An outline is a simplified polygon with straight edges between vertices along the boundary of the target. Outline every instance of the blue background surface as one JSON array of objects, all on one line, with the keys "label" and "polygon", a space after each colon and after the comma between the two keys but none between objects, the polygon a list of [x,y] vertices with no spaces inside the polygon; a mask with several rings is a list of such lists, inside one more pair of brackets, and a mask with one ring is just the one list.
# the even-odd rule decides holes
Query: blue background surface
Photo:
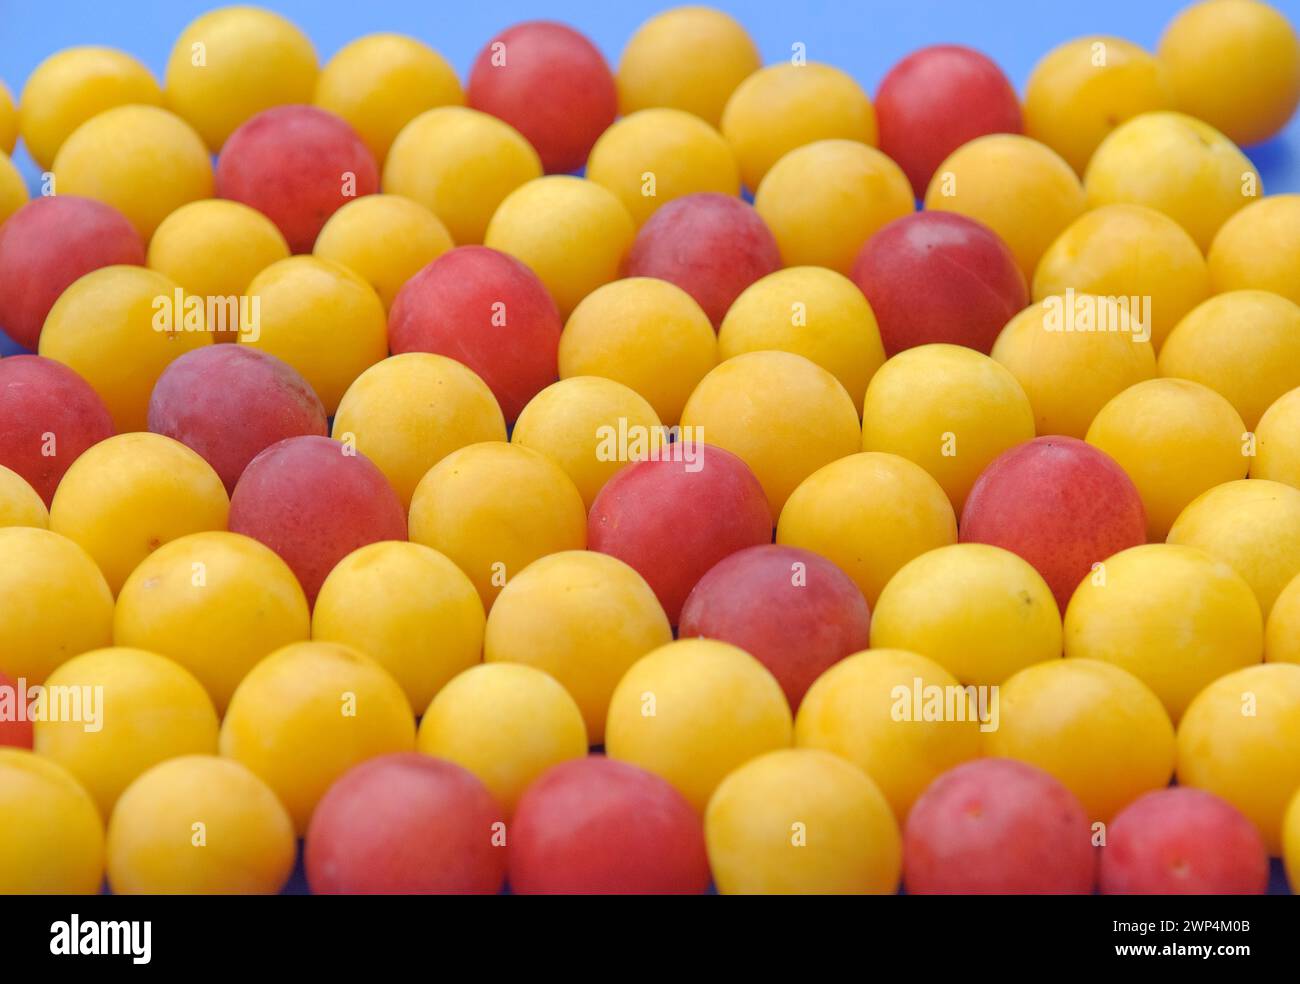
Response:
[{"label": "blue background surface", "polygon": [[[997,61],[1021,92],[1035,61],[1058,43],[1084,34],[1116,34],[1153,49],[1165,25],[1187,0],[856,0],[716,0],[711,4],[732,13],[750,30],[766,63],[789,58],[792,43],[805,43],[808,59],[828,62],[852,74],[872,95],[888,67],[915,48],[932,43],[959,42],[981,49]],[[451,3],[441,0],[264,0],[260,5],[283,13],[309,33],[323,62],[349,41],[364,34],[391,30],[410,34],[432,45],[465,77],[472,59],[495,32],[519,20],[546,18],[565,21],[588,34],[615,66],[625,43],[642,20],[677,3],[673,0],[488,0]],[[0,0],[0,75],[17,97],[26,78],[40,61],[60,48],[87,43],[119,47],[138,57],[160,77],[172,45],[184,26],[201,12],[223,5],[219,0],[57,0]],[[1296,117],[1280,137],[1248,151],[1262,175],[1266,193],[1300,191],[1300,119]],[[1295,24],[1300,24],[1300,0],[1271,0]],[[20,148],[16,159],[35,190],[36,169]]]},{"label": "blue background surface", "polygon": [[[850,73],[873,95],[881,78],[894,63],[919,46],[956,41],[980,49],[997,61],[1021,93],[1035,62],[1056,44],[1084,34],[1114,34],[1153,49],[1165,25],[1190,0],[875,0],[807,2],[796,0],[698,0],[728,11],[749,29],[766,63],[787,59],[795,42],[804,43],[808,59],[830,63]],[[310,34],[322,64],[348,41],[379,30],[407,33],[431,45],[453,64],[463,80],[477,51],[499,30],[520,20],[544,18],[565,21],[590,36],[615,68],[624,45],[640,23],[678,0],[495,0],[452,3],[436,0],[263,0],[259,5],[283,13]],[[135,55],[161,79],[170,48],[185,25],[204,11],[224,5],[220,0],[49,0],[0,0],[0,75],[17,99],[28,74],[47,56],[64,47],[89,44],[114,46]],[[1300,192],[1300,119],[1297,115],[1277,138],[1246,150],[1261,173],[1266,193]],[[35,194],[39,172],[21,145],[14,158]],[[1300,25],[1300,0],[1271,0],[1296,25]],[[1270,889],[1274,894],[1287,891],[1279,863],[1274,861]],[[287,891],[306,890],[300,867]],[[0,333],[0,356],[14,349]]]}]

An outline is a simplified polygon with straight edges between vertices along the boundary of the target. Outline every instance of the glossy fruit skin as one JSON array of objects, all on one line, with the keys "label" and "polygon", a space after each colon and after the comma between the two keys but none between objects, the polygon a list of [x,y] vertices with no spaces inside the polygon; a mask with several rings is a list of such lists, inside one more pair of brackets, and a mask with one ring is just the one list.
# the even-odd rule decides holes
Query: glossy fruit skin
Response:
[{"label": "glossy fruit skin", "polygon": [[[86,449],[114,434],[112,419],[102,400],[88,384],[72,370],[53,360],[37,356],[18,355],[0,360],[0,464],[11,469],[26,480],[48,506],[64,473]],[[45,434],[55,434],[55,444],[50,449]],[[53,454],[42,453],[47,449],[54,450]]]},{"label": "glossy fruit skin", "polygon": [[586,295],[618,278],[637,232],[632,217],[615,194],[593,181],[569,175],[551,175],[530,181],[511,192],[493,214],[483,238],[485,246],[510,254],[532,269],[552,296],[562,317],[567,318]]},{"label": "glossy fruit skin", "polygon": [[509,880],[512,894],[701,894],[711,881],[700,818],[683,796],[657,775],[624,762],[594,755],[555,765],[530,785],[519,802],[510,827]]},{"label": "glossy fruit skin", "polygon": [[1266,290],[1300,304],[1300,194],[1276,194],[1262,197],[1250,203],[1226,221],[1215,236],[1207,254],[1211,283],[1215,293],[1249,289]]},{"label": "glossy fruit skin", "polygon": [[343,645],[319,641],[294,643],[264,657],[240,683],[222,720],[219,744],[221,756],[240,761],[271,787],[289,812],[297,835],[303,836],[321,799],[344,773],[370,758],[414,751],[415,731],[414,714],[399,684],[376,661]]},{"label": "glossy fruit skin", "polygon": [[529,400],[557,377],[558,348],[563,325],[557,307],[543,282],[521,260],[497,250],[479,246],[463,246],[447,251],[417,273],[398,293],[388,318],[389,342],[393,353],[429,352],[462,361],[490,386],[507,420],[512,423]]},{"label": "glossy fruit skin", "polygon": [[1219,678],[1196,695],[1178,727],[1178,784],[1205,790],[1231,803],[1254,824],[1271,856],[1281,856],[1284,847],[1286,811],[1300,775],[1300,760],[1290,751],[1300,739],[1300,666],[1280,662],[1246,668]]},{"label": "glossy fruit skin", "polygon": [[606,454],[607,435],[616,435],[623,420],[629,434],[658,432],[663,425],[653,406],[632,388],[614,380],[594,375],[574,375],[550,385],[530,400],[516,421],[510,436],[510,441],[540,452],[558,464],[573,481],[589,510],[601,488],[629,462]]},{"label": "glossy fruit skin", "polygon": [[627,277],[599,287],[584,299],[569,317],[559,343],[559,369],[562,380],[582,376],[601,376],[629,387],[648,402],[660,419],[674,425],[679,422],[688,399],[700,382],[719,362],[717,337],[704,311],[685,290],[667,281],[651,277]]},{"label": "glossy fruit skin", "polygon": [[994,460],[978,478],[965,503],[960,522],[961,542],[989,543],[1016,553],[1035,567],[1051,589],[1059,607],[1063,611],[1078,584],[1097,564],[1120,550],[1146,542],[1146,518],[1139,493],[1123,470],[1106,454],[1074,438],[1044,436],[1013,448]]},{"label": "glossy fruit skin", "polygon": [[484,441],[505,441],[507,428],[500,407],[487,383],[459,360],[424,352],[407,352],[380,361],[358,376],[345,393],[333,418],[333,436],[338,440],[351,441],[382,470],[406,509],[417,485],[431,467],[458,448]]},{"label": "glossy fruit skin", "polygon": [[[165,76],[166,101],[200,133],[212,152],[216,153],[239,126],[257,113],[277,105],[310,103],[318,72],[317,56],[309,38],[290,21],[276,13],[249,6],[233,6],[210,11],[193,20],[178,37],[168,60]],[[204,45],[205,61],[196,63],[194,44]]]},{"label": "glossy fruit skin", "polygon": [[960,45],[933,45],[913,52],[889,69],[877,91],[875,105],[879,121],[881,149],[902,166],[918,199],[922,197],[939,163],[960,146],[980,136],[995,133],[1019,133],[1023,130],[1020,104],[1013,86],[994,62],[980,52]]},{"label": "glossy fruit skin", "polygon": [[1236,409],[1248,429],[1254,430],[1265,410],[1279,397],[1300,385],[1300,304],[1263,290],[1241,290],[1215,295],[1197,306],[1180,321],[1162,349],[1158,363],[1160,375],[1195,380],[1223,395]]},{"label": "glossy fruit skin", "polygon": [[1219,128],[1240,144],[1252,144],[1268,139],[1284,127],[1300,102],[1300,39],[1284,14],[1265,3],[1232,0],[1212,4],[1201,2],[1186,7],[1170,22],[1160,40],[1158,54],[1167,71],[1180,109]]},{"label": "glossy fruit skin", "polygon": [[950,501],[940,485],[918,465],[899,456],[881,452],[860,452],[830,463],[807,477],[789,497],[778,521],[776,543],[812,550],[835,563],[856,582],[870,606],[875,604],[885,585],[904,564],[925,551],[957,542],[957,527]]},{"label": "glossy fruit skin", "polygon": [[29,686],[43,683],[52,671],[73,656],[112,644],[113,596],[100,570],[88,553],[72,540],[47,530],[24,527],[3,527],[0,536],[0,596],[26,599],[24,604],[0,608],[0,644],[5,654],[4,671],[16,678],[25,678]]},{"label": "glossy fruit skin", "polygon": [[107,265],[143,265],[146,256],[143,240],[125,216],[109,205],[89,198],[70,195],[40,196],[20,208],[0,227],[0,326],[11,339],[28,349],[36,349],[47,314],[66,288],[83,275]]},{"label": "glossy fruit skin", "polygon": [[383,169],[382,187],[386,193],[402,195],[423,204],[443,222],[457,245],[482,244],[490,218],[504,199],[519,186],[542,176],[542,165],[535,150],[519,132],[496,117],[461,106],[445,106],[425,111],[411,121],[396,135]]},{"label": "glossy fruit skin", "polygon": [[613,123],[619,107],[614,77],[600,52],[585,36],[562,24],[541,20],[518,23],[495,36],[479,53],[471,69],[466,93],[470,107],[494,115],[517,129],[536,148],[547,174],[574,172],[582,167],[597,138]]},{"label": "glossy fruit skin", "polygon": [[161,545],[191,533],[225,529],[228,520],[229,499],[216,473],[197,453],[168,437],[142,432],[128,432],[104,440],[79,457],[62,479],[50,507],[50,529],[79,543],[95,560],[112,590],[117,593],[132,571]]},{"label": "glossy fruit skin", "polygon": [[1278,481],[1300,489],[1300,386],[1277,399],[1264,413],[1255,429],[1256,441],[1256,455],[1250,466],[1250,477]]},{"label": "glossy fruit skin", "polygon": [[438,691],[454,676],[476,664],[482,657],[485,617],[481,600],[470,579],[445,556],[420,544],[396,541],[383,541],[360,547],[336,564],[323,584],[311,616],[312,639],[337,642],[366,653],[387,669],[403,688],[413,707],[426,708]]},{"label": "glossy fruit skin", "polygon": [[1208,490],[1190,503],[1174,522],[1167,539],[1171,543],[1199,547],[1232,565],[1253,589],[1266,621],[1278,595],[1300,571],[1300,490],[1280,483],[1261,479],[1245,479],[1226,483]]},{"label": "glossy fruit skin", "polygon": [[1005,242],[1012,251],[1027,282],[1031,282],[1039,259],[1058,234],[1085,211],[1085,193],[1077,175],[1055,151],[1035,140],[1016,134],[989,134],[959,147],[940,163],[925,193],[925,208],[960,213],[987,226]]},{"label": "glossy fruit skin", "polygon": [[[46,688],[66,687],[98,695],[91,701],[82,701],[82,715],[36,721],[33,750],[65,766],[84,784],[107,821],[118,798],[138,776],[160,762],[186,754],[216,754],[219,723],[213,703],[197,679],[177,663],[158,654],[126,647],[112,647],[84,653],[62,664],[45,681]],[[86,709],[94,702],[98,709],[92,714]]]},{"label": "glossy fruit skin", "polygon": [[877,143],[877,118],[868,95],[850,75],[832,66],[816,62],[779,62],[755,71],[736,87],[724,108],[719,128],[737,156],[744,185],[755,192],[768,171],[789,151],[820,140],[839,139],[856,141],[874,147]]},{"label": "glossy fruit skin", "polygon": [[1158,696],[1134,675],[1109,662],[1074,658],[1046,661],[1023,669],[1000,686],[999,728],[984,734],[984,755],[1012,758],[1040,767],[1057,778],[1077,796],[1090,822],[1109,823],[1120,810],[1145,792],[1166,787],[1174,771],[1177,756],[1174,728]]},{"label": "glossy fruit skin", "polygon": [[162,274],[139,266],[114,265],[91,271],[68,287],[51,308],[40,337],[39,354],[65,364],[85,379],[104,402],[119,433],[145,430],[151,389],[168,365],[181,354],[213,343],[202,309],[192,312],[176,309],[177,285]]},{"label": "glossy fruit skin", "polygon": [[131,223],[146,243],[163,219],[174,210],[190,202],[210,198],[214,192],[213,169],[209,154],[198,134],[183,119],[158,106],[133,104],[108,109],[78,126],[61,145],[52,166],[59,192],[96,199],[116,207]]},{"label": "glossy fruit skin", "polygon": [[583,550],[587,545],[586,511],[578,489],[558,465],[529,448],[503,442],[484,442],[464,447],[446,456],[425,475],[413,494],[409,516],[411,539],[445,553],[473,581],[488,613],[503,587],[537,558],[568,550]]},{"label": "glossy fruit skin", "polygon": [[729,642],[754,656],[776,677],[792,709],[797,710],[808,688],[830,667],[848,655],[867,648],[871,614],[856,584],[832,563],[809,551],[777,545],[762,545],[735,552],[715,565],[693,588],[684,605],[679,624],[679,638],[704,637]]},{"label": "glossy fruit skin", "polygon": [[526,664],[497,662],[476,665],[458,675],[439,691],[422,715],[415,745],[420,753],[459,764],[481,779],[508,819],[512,816],[520,796],[536,778],[560,762],[585,757],[589,744],[580,709],[563,685],[550,675]]},{"label": "glossy fruit skin", "polygon": [[385,358],[388,351],[384,306],[377,293],[364,279],[341,265],[312,256],[292,256],[263,270],[248,287],[248,295],[260,298],[257,332],[240,332],[239,344],[252,346],[282,359],[302,374],[320,399],[327,415],[334,415],[346,390],[366,369]]},{"label": "glossy fruit skin", "polygon": [[621,113],[625,116],[645,108],[665,106],[690,112],[717,128],[727,100],[742,81],[761,67],[761,58],[755,44],[743,26],[726,13],[709,7],[685,6],[664,11],[643,22],[628,41],[619,62],[616,75]]},{"label": "glossy fruit skin", "polygon": [[[1118,323],[1115,330],[1071,331],[1064,317],[1070,310],[1067,297],[1053,295],[1034,302],[1010,320],[999,335],[989,355],[1009,369],[1026,392],[1034,412],[1036,433],[1082,438],[1101,409],[1117,394],[1156,375],[1156,357],[1151,341],[1133,330],[1134,322],[1127,308],[1115,305]],[[1075,309],[1084,304],[1092,311],[1111,310],[1104,299],[1077,293],[1072,295]]]},{"label": "glossy fruit skin", "polygon": [[838,662],[821,675],[806,694],[795,719],[795,746],[821,749],[849,760],[874,781],[886,798],[901,826],[916,800],[936,777],[958,764],[979,757],[981,744],[978,714],[959,720],[928,720],[914,713],[914,692],[919,679],[921,687],[958,687],[958,680],[935,661],[910,651],[877,648],[857,653]]},{"label": "glossy fruit skin", "polygon": [[622,677],[611,699],[605,734],[605,751],[611,758],[631,763],[662,776],[679,790],[699,814],[703,814],[715,789],[735,769],[764,752],[787,748],[792,744],[792,713],[776,680],[756,659],[733,645],[712,640],[690,639],[674,641],[644,656]]},{"label": "glossy fruit skin", "polygon": [[915,204],[908,182],[900,168],[882,152],[857,141],[840,139],[818,141],[793,149],[773,165],[754,194],[755,209],[774,234],[785,266],[809,265],[825,267],[847,275],[862,244],[887,223],[913,213]]},{"label": "glossy fruit skin", "polygon": [[1178,787],[1148,793],[1130,804],[1111,822],[1098,869],[1101,894],[1122,895],[1237,895],[1266,893],[1269,878],[1268,857],[1262,839],[1252,823],[1230,804],[1216,796],[1194,788]]},{"label": "glossy fruit skin", "polygon": [[373,194],[350,200],[329,218],[316,238],[313,254],[346,266],[373,286],[388,312],[403,285],[436,258],[453,248],[454,244],[445,226],[431,211],[418,202],[394,194]]},{"label": "glossy fruit skin", "polygon": [[[249,284],[262,270],[290,255],[288,244],[274,223],[260,212],[241,203],[222,199],[205,199],[182,206],[163,219],[148,244],[147,265],[172,279],[189,294],[224,300],[233,297],[244,303]],[[244,323],[236,318],[235,328],[213,332],[216,341],[235,341]]]},{"label": "glossy fruit skin", "polygon": [[687,194],[709,192],[733,196],[740,195],[740,181],[736,162],[728,144],[716,130],[692,114],[673,109],[658,108],[639,111],[617,121],[595,142],[585,176],[616,193],[639,227],[662,205]]},{"label": "glossy fruit skin", "polygon": [[340,49],[322,69],[315,86],[313,103],[347,121],[358,133],[378,163],[382,165],[395,138],[408,122],[427,110],[444,105],[463,105],[465,96],[454,68],[437,52],[413,37],[392,33],[374,33],[353,40]]},{"label": "glossy fruit skin", "polygon": [[[24,145],[42,170],[49,170],[61,145],[82,123],[108,109],[127,104],[163,105],[163,93],[148,69],[135,58],[122,51],[101,46],[78,46],[59,51],[42,61],[27,79],[20,96],[20,109],[15,122],[15,134],[20,127]],[[12,154],[13,142],[0,140],[0,150]]]},{"label": "glossy fruit skin", "polygon": [[344,445],[323,436],[300,436],[279,441],[258,454],[243,472],[231,498],[229,529],[260,541],[280,555],[297,576],[310,603],[314,602],[323,581],[336,563],[359,546],[382,540],[406,540],[406,518],[400,500],[376,465],[358,453],[347,454]]},{"label": "glossy fruit skin", "polygon": [[878,320],[886,354],[891,356],[907,348],[935,341],[967,346],[987,355],[1003,326],[1029,302],[1025,280],[1009,248],[989,228],[956,213],[929,211],[905,216],[883,227],[863,245],[849,274],[868,299]]},{"label": "glossy fruit skin", "polygon": [[654,277],[675,284],[696,300],[716,328],[733,302],[746,287],[781,267],[782,261],[775,237],[753,207],[736,197],[704,192],[684,196],[661,206],[641,228],[626,257],[624,275],[630,277]]},{"label": "glossy fruit skin", "polygon": [[215,470],[230,494],[250,461],[269,446],[290,437],[327,434],[326,415],[320,400],[302,375],[279,358],[248,346],[226,344],[207,346],[187,353],[168,365],[154,387],[149,401],[148,426],[151,432],[173,438],[200,454]]},{"label": "glossy fruit skin", "polygon": [[893,894],[897,889],[903,858],[898,827],[883,795],[871,779],[843,759],[822,751],[804,748],[775,750],[752,759],[728,775],[711,798],[705,816],[706,839],[715,880],[720,894]]},{"label": "glossy fruit skin", "polygon": [[[1251,587],[1226,563],[1194,548],[1156,542],[1124,550],[1105,561],[1105,581],[1086,577],[1075,592],[1065,615],[1065,656],[1108,661],[1133,673],[1155,692],[1174,721],[1178,721],[1193,698],[1206,686],[1227,673],[1260,662],[1263,650],[1263,621]],[[1131,602],[1139,592],[1144,600],[1139,611]]]},{"label": "glossy fruit skin", "polygon": [[935,660],[965,685],[993,686],[1025,667],[1059,658],[1062,650],[1061,617],[1045,581],[1027,562],[1006,550],[981,544],[960,543],[928,551],[903,566],[887,583],[876,604],[871,630],[871,647],[915,652]]},{"label": "glossy fruit skin", "polygon": [[1131,329],[1135,335],[1145,335],[1158,351],[1181,318],[1210,295],[1210,281],[1205,261],[1196,243],[1184,229],[1166,215],[1144,206],[1121,204],[1090,209],[1059,235],[1041,258],[1031,286],[1035,302],[1073,291],[1107,298],[1128,299],[1131,314],[1135,311],[1141,315]]},{"label": "glossy fruit skin", "polygon": [[958,512],[980,473],[997,455],[1035,437],[1034,413],[1028,397],[1014,375],[995,360],[962,345],[928,344],[906,349],[888,360],[875,374],[866,390],[863,406],[862,450],[896,453],[922,466],[939,481]]},{"label": "glossy fruit skin", "polygon": [[104,825],[92,797],[70,772],[52,760],[23,749],[0,748],[0,892],[7,894],[95,894],[101,890],[104,864]]},{"label": "glossy fruit skin", "polygon": [[860,446],[859,418],[849,396],[833,375],[803,357],[786,352],[764,351],[743,354],[716,367],[699,383],[681,413],[682,427],[744,459],[762,484],[775,523],[785,503],[796,487],[818,468],[854,453]]},{"label": "glossy fruit skin", "polygon": [[1142,498],[1147,517],[1149,540],[1162,541],[1182,510],[1199,495],[1217,485],[1243,478],[1252,461],[1246,454],[1247,429],[1239,414],[1227,400],[1207,387],[1185,379],[1162,378],[1143,380],[1118,394],[1100,409],[1087,431],[1087,441],[1112,457],[1132,480]]},{"label": "glossy fruit skin", "polygon": [[1116,126],[1143,112],[1174,109],[1174,96],[1164,64],[1138,45],[1116,36],[1080,36],[1049,51],[1035,66],[1026,85],[1024,106],[1025,134],[1055,149],[1079,175],[1083,174],[1095,149]]},{"label": "glossy fruit skin", "polygon": [[739,549],[771,542],[772,520],[762,487],[748,466],[738,457],[711,444],[692,447],[704,467],[693,470],[687,460],[654,459],[632,463],[615,475],[595,498],[588,517],[588,548],[615,556],[636,570],[654,591],[672,624],[677,624],[684,603],[692,588],[716,563]]},{"label": "glossy fruit skin", "polygon": [[1201,251],[1207,251],[1218,229],[1235,213],[1264,193],[1258,173],[1247,157],[1217,129],[1204,122],[1181,113],[1166,111],[1140,114],[1114,130],[1096,150],[1083,177],[1089,209],[1111,204],[1136,204],[1150,207],[1173,218],[1189,233]]},{"label": "glossy fruit skin", "polygon": [[304,861],[309,885],[316,894],[495,894],[501,890],[506,870],[507,851],[504,845],[504,819],[498,806],[481,782],[466,770],[447,761],[413,753],[387,754],[356,766],[335,782],[320,802],[307,833]]},{"label": "glossy fruit skin", "polygon": [[644,655],[673,641],[673,631],[650,585],[626,563],[606,553],[586,550],[558,552],[534,561],[506,584],[492,609],[484,640],[483,657],[487,663],[523,664],[549,674],[571,694],[581,712],[590,744],[602,744],[610,698],[622,675]]},{"label": "glossy fruit skin", "polygon": [[295,254],[309,252],[327,219],[350,200],[379,190],[379,169],[372,154],[348,124],[332,114],[310,105],[280,106],[263,111],[242,124],[223,145],[216,169],[217,194],[249,205],[271,218]]},{"label": "glossy fruit skin", "polygon": [[752,284],[731,304],[718,330],[719,353],[724,360],[748,352],[775,349],[801,355],[832,373],[845,389],[856,407],[861,405],[868,383],[886,360],[875,315],[855,284],[844,276],[820,267],[802,266],[775,271]]},{"label": "glossy fruit skin", "polygon": [[1076,797],[1065,786],[1044,771],[1021,762],[1000,758],[983,758],[957,766],[934,781],[915,804],[904,827],[904,883],[908,894],[1087,894],[1093,891],[1097,864],[1088,817]]},{"label": "glossy fruit skin", "polygon": [[297,849],[291,819],[270,788],[240,763],[206,754],[172,758],[143,773],[122,793],[109,823],[106,842],[108,880],[114,894],[240,894],[278,894],[291,876]]},{"label": "glossy fruit skin", "polygon": [[221,530],[183,536],[152,551],[132,572],[121,589],[114,613],[113,635],[115,644],[140,648],[168,657],[192,673],[207,691],[219,713],[223,714],[238,683],[266,654],[292,643],[310,638],[310,617],[306,598],[293,572],[274,552],[251,538]]}]

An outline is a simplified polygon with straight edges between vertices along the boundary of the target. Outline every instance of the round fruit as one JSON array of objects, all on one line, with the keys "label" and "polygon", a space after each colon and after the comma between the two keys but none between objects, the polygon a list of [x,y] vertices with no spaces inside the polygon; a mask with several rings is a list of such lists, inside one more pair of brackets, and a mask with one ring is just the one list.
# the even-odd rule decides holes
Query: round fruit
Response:
[{"label": "round fruit", "polygon": [[904,883],[908,894],[1089,894],[1093,891],[1097,865],[1088,815],[1069,789],[1046,772],[1024,763],[1002,758],[985,758],[963,764],[940,776],[919,799],[909,815],[904,830]]},{"label": "round fruit", "polygon": [[869,778],[839,757],[814,749],[784,749],[756,757],[729,774],[710,799],[704,821],[709,859],[720,894],[893,894],[897,889],[902,863],[902,847],[898,827],[883,794]]},{"label": "round fruit", "polygon": [[589,744],[581,713],[573,698],[552,676],[532,667],[512,662],[477,665],[456,676],[439,691],[422,716],[417,737],[417,750],[423,754],[453,762],[469,770],[483,782],[508,819],[524,791],[539,776],[557,763],[586,756]]},{"label": "round fruit", "polygon": [[1122,551],[1104,562],[1104,576],[1086,578],[1075,592],[1065,615],[1065,656],[1112,662],[1134,674],[1155,692],[1174,721],[1178,721],[1193,697],[1208,684],[1230,672],[1260,661],[1263,649],[1263,623],[1255,597],[1248,584],[1226,563],[1194,548],[1154,542]]},{"label": "round fruit", "polygon": [[701,894],[711,882],[701,820],[684,797],[665,780],[640,768],[602,756],[590,756],[555,765],[534,782],[520,799],[510,826],[509,879],[512,894]]},{"label": "round fruit", "polygon": [[643,657],[622,677],[611,699],[604,739],[607,755],[659,774],[677,788],[698,812],[702,813],[714,791],[730,772],[762,753],[790,746],[792,738],[791,712],[776,680],[757,660],[735,646],[711,640],[695,639],[672,642]]}]

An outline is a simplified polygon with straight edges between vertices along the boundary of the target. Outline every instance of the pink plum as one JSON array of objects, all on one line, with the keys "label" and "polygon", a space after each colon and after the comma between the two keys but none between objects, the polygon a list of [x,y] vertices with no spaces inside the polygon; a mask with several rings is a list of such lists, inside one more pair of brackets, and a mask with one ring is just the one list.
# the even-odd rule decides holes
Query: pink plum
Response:
[{"label": "pink plum", "polygon": [[509,880],[512,892],[520,894],[700,894],[708,887],[710,876],[701,819],[681,793],[661,777],[630,764],[596,755],[556,765],[536,780],[520,799],[511,825]]},{"label": "pink plum", "polygon": [[653,277],[676,284],[694,298],[717,328],[736,297],[754,282],[781,268],[782,262],[776,239],[756,211],[740,198],[712,192],[702,192],[679,197],[658,208],[640,230],[625,261],[625,275],[631,277]]},{"label": "pink plum", "polygon": [[1268,854],[1260,835],[1252,823],[1231,804],[1208,792],[1187,786],[1152,791],[1131,803],[1111,821],[1100,863],[1100,886],[1103,894],[1217,895],[1265,893],[1269,876]]},{"label": "pink plum", "polygon": [[364,545],[383,540],[405,540],[407,536],[406,516],[399,498],[382,473],[368,458],[339,442],[323,436],[297,436],[280,441],[259,453],[244,470],[231,497],[228,529],[255,538],[276,552],[296,574],[310,602],[314,602],[322,582],[339,560]]},{"label": "pink plum", "polygon": [[502,811],[482,782],[467,770],[448,761],[415,753],[397,753],[374,758],[353,768],[334,783],[315,809],[305,840],[304,865],[310,889],[317,894],[495,894],[502,888],[507,860],[505,829]]},{"label": "pink plum", "polygon": [[542,282],[527,266],[511,256],[487,247],[472,245],[449,250],[422,269],[400,289],[389,316],[389,341],[393,353],[430,352],[456,359],[475,371],[494,393],[508,422],[513,421],[531,398],[558,378],[558,345],[563,325],[556,305]]},{"label": "pink plum", "polygon": [[827,668],[844,657],[869,647],[870,616],[868,605],[854,581],[834,564],[813,552],[786,546],[766,544],[738,551],[723,559],[699,580],[685,602],[680,617],[679,638],[700,636],[732,643],[753,655],[775,675],[793,709],[797,709],[808,688]]},{"label": "pink plum", "polygon": [[984,757],[959,765],[935,779],[913,806],[907,817],[903,835],[904,885],[909,894],[1088,894],[1093,890],[1097,865],[1090,824],[1080,802],[1062,783],[1040,769],[1018,761]]},{"label": "pink plum", "polygon": [[23,205],[0,228],[0,327],[17,343],[34,352],[48,311],[67,286],[89,272],[109,265],[144,265],[146,256],[144,243],[128,219],[111,206],[87,198],[61,195],[38,197]]},{"label": "pink plum", "polygon": [[719,561],[738,550],[772,541],[772,518],[763,489],[749,467],[737,456],[708,444],[689,445],[688,450],[630,464],[616,473],[593,501],[588,523],[588,548],[615,556],[636,569],[655,592],[672,624],[677,624],[684,602],[694,585]]},{"label": "pink plum", "polygon": [[1096,564],[1120,551],[1146,542],[1146,515],[1140,496],[1131,479],[1111,457],[1083,441],[1063,436],[1043,436],[1009,449],[989,464],[979,476],[967,497],[959,523],[960,541],[993,544],[1017,554],[1037,569],[1052,591],[1063,613],[1075,589]]},{"label": "pink plum", "polygon": [[64,473],[85,450],[115,433],[107,406],[89,384],[72,369],[51,359],[36,355],[18,355],[0,360],[0,464],[18,473],[35,489],[48,506]]},{"label": "pink plum", "polygon": [[869,301],[876,316],[887,356],[925,343],[948,343],[966,346],[987,354],[1006,323],[1030,302],[1025,278],[1009,248],[991,229],[962,215],[941,211],[921,211],[896,220],[881,228],[862,246],[850,274]]},{"label": "pink plum", "polygon": [[334,212],[355,198],[377,192],[379,184],[376,160],[353,129],[342,119],[315,106],[285,105],[265,110],[243,123],[223,145],[215,171],[218,196],[241,202],[265,214],[278,227],[294,253],[309,253],[321,228]]},{"label": "pink plum", "polygon": [[998,66],[984,54],[961,45],[943,44],[919,49],[898,62],[883,78],[875,100],[881,150],[903,167],[917,198],[923,198],[934,171],[956,148],[978,137],[995,133],[1021,133],[1023,128],[1019,99],[1013,86]]},{"label": "pink plum", "polygon": [[614,77],[601,52],[583,35],[562,24],[545,21],[531,21],[514,25],[494,37],[480,52],[471,68],[467,90],[468,106],[500,118],[520,132],[535,148],[547,173],[568,173],[582,168],[595,141],[613,123],[619,107]]},{"label": "pink plum", "polygon": [[303,435],[328,435],[324,406],[304,378],[288,364],[269,354],[245,345],[219,344],[192,350],[171,363],[155,385],[148,408],[148,430],[177,439],[199,453],[219,475],[230,493],[246,466],[260,451],[286,438]]}]

